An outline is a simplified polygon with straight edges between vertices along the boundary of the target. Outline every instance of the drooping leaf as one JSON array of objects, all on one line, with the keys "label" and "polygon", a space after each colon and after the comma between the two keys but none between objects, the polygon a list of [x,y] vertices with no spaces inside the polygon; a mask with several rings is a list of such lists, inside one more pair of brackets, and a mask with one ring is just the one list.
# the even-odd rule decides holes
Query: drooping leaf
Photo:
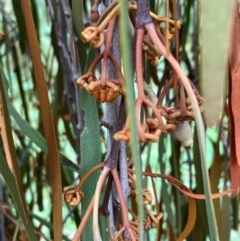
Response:
[{"label": "drooping leaf", "polygon": [[25,53],[26,45],[27,44],[26,37],[26,28],[24,24],[23,14],[22,11],[18,11],[21,9],[21,5],[20,1],[12,1],[13,5],[13,7],[17,21],[18,29],[19,33],[19,37],[20,47],[22,52]]},{"label": "drooping leaf", "polygon": [[[210,170],[210,175],[209,175],[211,187],[212,192],[215,193],[219,192],[219,189],[218,189],[221,172],[220,167],[221,169],[221,159],[219,149],[219,140],[215,143],[214,147],[215,151],[213,162],[213,164]],[[218,199],[214,199],[213,202],[216,218],[217,225],[218,229],[219,236],[220,236],[221,222],[221,215],[220,200]]]},{"label": "drooping leaf", "polygon": [[215,124],[219,118],[222,107],[223,101],[226,95],[226,84],[228,52],[228,42],[232,11],[234,1],[227,1],[223,0],[215,1],[201,0],[201,24],[200,28],[201,40],[201,80],[200,82],[205,104],[205,109],[204,114],[207,124],[211,126]]},{"label": "drooping leaf", "polygon": [[[43,225],[45,226],[51,231],[53,230],[53,226],[52,223],[51,223],[44,218],[34,213],[30,213],[31,217],[32,217],[37,220]],[[68,237],[65,235],[63,235],[63,240],[68,241],[69,241],[69,237]]]},{"label": "drooping leaf", "polygon": [[16,176],[12,173],[10,171],[8,167],[7,162],[5,158],[0,151],[0,172],[4,179],[9,189],[17,209],[20,217],[26,230],[28,236],[30,240],[34,241],[38,240],[35,233],[33,224],[32,223],[29,219],[29,218],[26,207],[25,200],[19,189],[19,187],[21,184],[21,178],[20,180],[16,178]]},{"label": "drooping leaf", "polygon": [[2,175],[5,180],[12,195],[18,211],[24,225],[26,229],[27,234],[30,240],[37,240],[34,230],[33,225],[30,221],[24,194],[23,187],[20,170],[18,163],[16,152],[11,131],[10,120],[8,112],[7,105],[3,83],[2,76],[2,71],[0,74],[0,116],[0,123],[1,137],[3,141],[4,149],[6,157],[6,161],[4,157],[0,152],[0,170]]},{"label": "drooping leaf", "polygon": [[3,83],[4,90],[6,94],[6,101],[8,110],[10,114],[16,122],[16,123],[19,127],[24,135],[25,135],[40,148],[43,152],[47,154],[47,147],[45,139],[41,136],[41,134],[37,131],[26,121],[22,118],[13,106],[7,94],[8,92],[9,85],[6,77],[3,71],[2,66],[0,66],[0,72]]},{"label": "drooping leaf", "polygon": [[230,198],[228,196],[224,196],[222,199],[222,220],[221,222],[222,224],[220,238],[221,241],[228,240],[230,240],[231,222],[231,217],[230,202]]},{"label": "drooping leaf", "polygon": [[188,217],[186,225],[183,231],[179,237],[178,237],[177,241],[181,241],[188,237],[191,232],[192,231],[195,224],[197,211],[196,210],[196,200],[192,198],[188,198]]},{"label": "drooping leaf", "polygon": [[[197,204],[201,220],[201,222],[199,221],[202,225],[205,230],[205,233],[209,234],[209,229],[207,221],[206,204],[206,203],[198,199]],[[201,163],[199,150],[198,145],[198,139],[196,131],[194,131],[194,141],[193,154],[193,158],[196,170],[201,170]],[[204,192],[203,181],[202,172],[198,171],[197,173],[196,171],[196,192],[198,193],[202,193]],[[199,235],[200,237],[200,234]]]},{"label": "drooping leaf", "polygon": [[[173,176],[178,179],[181,180],[180,171],[180,146],[181,148],[180,142],[173,138],[175,137],[171,136],[172,154],[171,158],[170,159],[172,170]],[[176,211],[176,220],[177,234],[180,234],[182,229],[182,223],[183,211],[185,214],[185,210],[182,207],[181,197],[179,192],[175,189],[173,189],[174,200]]]},{"label": "drooping leaf", "polygon": [[232,214],[232,228],[236,230],[238,230],[239,210],[239,204],[238,197],[235,197],[235,198],[231,200],[231,204],[232,212],[233,216]]},{"label": "drooping leaf", "polygon": [[54,125],[53,124],[53,119],[49,100],[48,95],[48,91],[43,69],[39,47],[37,37],[30,6],[29,0],[21,0],[22,7],[25,23],[30,50],[31,55],[33,63],[33,68],[38,94],[43,123],[43,127],[46,140],[48,148],[48,170],[50,174],[50,181],[52,189],[53,216],[53,224],[54,240],[62,240],[62,194],[61,179],[60,164],[57,144]]}]

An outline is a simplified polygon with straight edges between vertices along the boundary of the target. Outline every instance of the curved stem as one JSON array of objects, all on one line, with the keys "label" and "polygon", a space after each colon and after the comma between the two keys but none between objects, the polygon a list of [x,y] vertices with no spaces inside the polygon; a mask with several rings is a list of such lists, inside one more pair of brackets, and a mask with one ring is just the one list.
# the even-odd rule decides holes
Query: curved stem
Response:
[{"label": "curved stem", "polygon": [[89,177],[90,176],[96,171],[101,168],[103,168],[104,164],[105,163],[101,163],[97,165],[90,169],[83,177],[78,185],[74,188],[76,191],[80,191],[83,185]]},{"label": "curved stem", "polygon": [[97,26],[99,26],[109,14],[118,4],[120,7],[120,3],[117,1],[113,1],[104,11],[99,18],[98,23],[97,21]]},{"label": "curved stem", "polygon": [[145,30],[141,28],[139,28],[138,30],[137,28],[137,32],[136,49],[136,74],[138,90],[138,98],[142,99],[143,98],[145,97],[143,85],[143,76],[142,59],[142,46],[143,38]]},{"label": "curved stem", "polygon": [[95,58],[95,59],[91,64],[86,74],[89,73],[91,73],[91,75],[94,69],[98,63],[103,57],[103,53],[99,55]]},{"label": "curved stem", "polygon": [[160,58],[161,54],[155,47],[152,43],[149,43],[151,42],[145,39],[143,39],[143,43],[151,49],[158,58],[159,56]]},{"label": "curved stem", "polygon": [[158,120],[159,128],[161,131],[165,131],[165,127],[163,121],[162,122],[162,117],[159,111],[156,107],[150,100],[145,97],[143,100],[144,103],[148,105],[148,106],[152,108],[153,111]]},{"label": "curved stem", "polygon": [[175,56],[177,61],[179,61],[179,29],[177,27],[177,10],[175,0],[172,0],[173,17],[175,24]]},{"label": "curved stem", "polygon": [[105,192],[103,200],[103,204],[102,205],[99,209],[99,212],[106,217],[109,216],[110,212],[109,214],[108,206],[111,193],[113,179],[112,175],[109,175],[107,182],[106,189],[105,187]]},{"label": "curved stem", "polygon": [[145,140],[145,138],[143,130],[142,130],[140,117],[141,111],[142,100],[141,99],[137,99],[135,104],[136,118],[138,133],[139,137],[141,140]]},{"label": "curved stem", "polygon": [[113,237],[113,241],[117,241],[121,234],[125,231],[125,227],[123,226],[118,232],[114,238]]},{"label": "curved stem", "polygon": [[[168,55],[170,51],[169,48],[169,43],[168,39],[169,29],[169,21],[166,21],[166,25],[165,36],[166,42],[165,42],[167,53]],[[169,15],[169,0],[166,0],[166,18],[169,19],[168,17]]]},{"label": "curved stem", "polygon": [[73,241],[79,241],[82,235],[84,229],[89,218],[91,214],[93,209],[94,197],[93,195],[93,197],[90,204],[89,205],[85,214],[81,221],[81,222],[72,240]]},{"label": "curved stem", "polygon": [[111,61],[113,65],[114,66],[117,73],[119,82],[122,88],[124,85],[124,78],[122,73],[121,68],[120,68],[118,63],[111,53],[109,53],[108,57]]},{"label": "curved stem", "polygon": [[94,195],[93,212],[93,231],[94,241],[102,241],[99,229],[98,220],[98,215],[99,199],[102,187],[103,187],[105,181],[110,170],[111,169],[106,166],[105,165],[101,173],[101,174],[97,183],[96,190]]},{"label": "curved stem", "polygon": [[122,216],[124,228],[128,230],[130,235],[132,239],[132,241],[136,241],[135,237],[131,229],[131,226],[128,219],[127,212],[127,208],[124,199],[122,191],[122,189],[119,178],[117,173],[117,169],[115,167],[111,172],[113,176],[117,190],[121,206],[122,212]]},{"label": "curved stem", "polygon": [[105,49],[103,53],[104,57],[103,58],[103,66],[102,70],[101,85],[103,88],[106,84],[107,78],[108,60],[108,56],[110,52],[111,43],[112,39],[113,31],[114,26],[116,17],[112,17],[114,18],[110,20],[108,28],[106,40],[105,45]]},{"label": "curved stem", "polygon": [[165,96],[167,92],[170,88],[173,83],[174,79],[172,79],[174,78],[170,79],[164,87],[162,91],[160,92],[157,103],[157,108],[161,108],[162,107],[162,103]]},{"label": "curved stem", "polygon": [[98,29],[100,29],[102,32],[104,29],[114,16],[118,14],[120,8],[120,4],[117,4],[112,10],[104,19],[104,20],[99,24]]},{"label": "curved stem", "polygon": [[114,16],[109,23],[108,27],[106,40],[105,47],[105,51],[108,51],[106,52],[110,51],[111,46],[112,42],[113,31],[115,24],[116,16]]}]

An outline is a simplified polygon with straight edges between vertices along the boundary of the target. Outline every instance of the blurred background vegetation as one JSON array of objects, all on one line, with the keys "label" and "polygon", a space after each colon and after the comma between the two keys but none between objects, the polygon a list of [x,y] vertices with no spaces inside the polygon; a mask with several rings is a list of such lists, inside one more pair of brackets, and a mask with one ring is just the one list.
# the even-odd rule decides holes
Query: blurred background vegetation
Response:
[{"label": "blurred background vegetation", "polygon": [[[99,52],[80,40],[73,25],[71,8],[74,1],[30,0],[31,7],[41,54],[42,64],[47,85],[54,130],[56,134],[58,157],[55,161],[60,162],[59,171],[52,170],[57,163],[52,165],[48,155],[49,144],[45,139],[44,117],[48,110],[44,114],[40,106],[39,97],[42,90],[37,86],[21,2],[13,0],[0,0],[0,45],[1,99],[6,99],[6,103],[1,102],[1,109],[6,117],[9,113],[10,122],[0,120],[1,130],[5,128],[11,130],[18,164],[22,178],[11,174],[7,165],[6,146],[2,134],[0,162],[0,203],[0,240],[52,240],[57,231],[62,234],[62,240],[72,240],[88,204],[83,204],[73,208],[65,202],[60,193],[60,199],[54,199],[57,185],[62,190],[67,187],[78,184],[85,171],[105,159],[107,151],[107,130],[103,127],[99,129],[99,122],[106,113],[107,105],[98,103],[91,97],[87,97],[74,82],[84,72]],[[140,148],[143,172],[150,165],[153,172],[171,175],[181,181],[195,193],[204,194],[202,171],[195,123],[191,122],[191,127],[194,133],[194,144],[187,149],[170,134],[163,134],[158,143],[142,144]],[[201,8],[198,1],[186,0],[177,0],[170,3],[170,15],[175,9],[177,18],[181,20],[181,27],[178,32],[179,44],[177,51],[174,41],[171,47],[172,53],[178,53],[181,65],[188,78],[199,88],[200,84],[201,69],[207,67],[205,62],[200,67],[199,58],[200,27],[199,16]],[[206,158],[212,192],[216,193],[231,188],[230,157],[229,115],[225,107],[218,115],[219,119],[213,127],[205,127],[207,152]],[[187,198],[164,180],[156,179],[157,200],[148,207],[155,212],[156,203],[164,214],[157,229],[149,229],[144,236],[146,240],[176,240],[184,228],[188,217]],[[240,240],[239,223],[239,195],[232,199],[230,194],[213,201],[216,217],[216,222],[220,240]],[[93,131],[100,130],[99,160],[92,160],[88,167],[84,166],[83,156],[90,155],[94,147],[84,149],[84,138],[80,138],[85,122],[83,103],[88,103],[87,109],[92,105],[93,117],[88,117],[90,125],[95,125]],[[160,58],[157,69],[146,62],[146,80],[151,86],[155,93],[159,93],[171,74],[170,64],[164,58]],[[187,240],[208,240],[209,229],[205,204],[204,200],[197,200],[197,214],[196,223]],[[160,16],[165,16],[166,0],[150,0],[151,10]],[[92,2],[83,1],[83,22],[86,27],[91,24],[90,15]],[[59,225],[53,219],[56,200],[62,208],[62,230],[55,230]],[[86,185],[84,194],[88,201],[92,199],[88,191],[93,194],[99,172]],[[163,101],[169,105],[175,103],[175,92],[171,89]],[[143,177],[143,185],[153,192],[151,180]],[[52,179],[54,173],[61,174],[60,183]],[[223,83],[228,83],[226,65]],[[27,211],[23,208],[22,197],[26,201]],[[217,102],[224,102],[225,97],[218,97]],[[130,152],[127,148],[127,158],[131,160]],[[101,71],[101,67],[97,66],[97,75]],[[219,86],[215,81],[216,92]],[[220,8],[228,8],[224,4]],[[211,105],[210,101],[203,105]],[[93,239],[85,235],[89,241]],[[214,93],[215,88],[208,92]],[[218,79],[218,73],[214,79]],[[221,16],[223,20],[227,17]]]}]

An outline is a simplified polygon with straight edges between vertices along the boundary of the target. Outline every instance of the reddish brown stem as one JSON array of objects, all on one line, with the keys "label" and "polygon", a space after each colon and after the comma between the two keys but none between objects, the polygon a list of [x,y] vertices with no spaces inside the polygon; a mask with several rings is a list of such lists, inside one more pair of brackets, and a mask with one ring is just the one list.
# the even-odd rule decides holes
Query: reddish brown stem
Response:
[{"label": "reddish brown stem", "polygon": [[93,195],[93,197],[90,204],[89,205],[85,214],[81,221],[81,222],[72,240],[73,241],[79,241],[82,235],[84,229],[89,218],[91,214],[93,209],[94,197]]},{"label": "reddish brown stem", "polygon": [[107,35],[105,45],[105,49],[103,53],[104,54],[103,59],[103,66],[102,70],[101,85],[103,87],[105,87],[107,79],[108,60],[108,56],[110,52],[111,43],[112,39],[113,30],[115,22],[116,17],[114,17],[109,23]]},{"label": "reddish brown stem", "polygon": [[93,232],[94,240],[97,241],[102,241],[99,229],[98,220],[98,215],[99,199],[101,191],[106,179],[108,174],[110,170],[111,169],[105,166],[104,167],[98,180],[95,193],[94,195],[93,212]]},{"label": "reddish brown stem", "polygon": [[140,140],[144,141],[145,139],[144,133],[141,126],[141,119],[140,121],[141,110],[142,100],[138,99],[137,99],[135,104],[136,118],[137,123],[138,133]]},{"label": "reddish brown stem", "polygon": [[143,100],[143,102],[149,106],[153,111],[158,120],[159,128],[160,130],[164,132],[165,131],[165,127],[163,121],[162,122],[162,117],[159,111],[156,107],[150,100],[145,97]]},{"label": "reddish brown stem", "polygon": [[99,55],[98,55],[92,63],[89,68],[86,74],[89,73],[91,73],[91,75],[94,69],[98,63],[103,57],[103,53]]},{"label": "reddish brown stem", "polygon": [[128,230],[129,233],[132,240],[132,241],[136,241],[135,237],[131,229],[131,226],[128,219],[127,212],[127,208],[124,199],[121,184],[118,175],[117,170],[115,167],[111,172],[113,176],[113,180],[114,179],[118,194],[121,206],[124,229]]},{"label": "reddish brown stem", "polygon": [[138,97],[139,99],[143,99],[145,97],[143,85],[143,76],[142,59],[142,46],[143,38],[145,31],[144,29],[140,28],[138,29],[137,30],[136,50],[136,74],[138,90]]},{"label": "reddish brown stem", "polygon": [[162,103],[165,96],[168,91],[173,83],[173,79],[170,79],[164,87],[160,94],[159,95],[158,101],[157,103],[157,107],[159,110],[162,106]]}]

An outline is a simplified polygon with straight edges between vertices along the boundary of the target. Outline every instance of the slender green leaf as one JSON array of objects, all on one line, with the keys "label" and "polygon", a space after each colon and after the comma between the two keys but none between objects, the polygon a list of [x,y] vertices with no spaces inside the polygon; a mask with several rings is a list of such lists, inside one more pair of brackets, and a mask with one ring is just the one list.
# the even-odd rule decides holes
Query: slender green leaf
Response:
[{"label": "slender green leaf", "polygon": [[[40,133],[36,130],[25,120],[24,120],[16,110],[12,104],[7,94],[6,94],[6,97],[7,107],[10,114],[12,116],[16,123],[19,127],[24,135],[25,135],[35,144],[46,154],[48,153],[46,141]],[[78,172],[78,167],[72,161],[68,160],[72,158],[66,156],[63,152],[59,152],[61,164],[65,165],[67,168],[73,171]],[[1,66],[0,64],[0,72],[3,82],[4,89],[5,93],[9,92],[8,91],[9,85],[7,79]]]},{"label": "slender green leaf", "polygon": [[17,22],[19,35],[19,41],[21,50],[24,54],[26,47],[27,42],[26,39],[26,28],[24,24],[23,14],[21,10],[20,12],[19,9],[21,9],[21,2],[19,1],[13,0],[12,3],[13,3],[13,7],[15,14]]},{"label": "slender green leaf", "polygon": [[[53,227],[52,223],[48,221],[44,218],[34,213],[32,213],[30,212],[31,217],[37,220],[43,225],[47,227],[50,231],[53,231]],[[63,240],[68,241],[69,241],[69,237],[68,237],[65,235],[63,235]]]},{"label": "slender green leaf", "polygon": [[[166,212],[168,215],[168,221],[172,228],[173,228],[177,225],[175,225],[173,212],[171,207],[170,196],[168,189],[168,186],[165,180],[163,178],[161,181],[161,199],[165,207]],[[164,147],[164,137],[161,137],[160,141],[159,142],[159,155],[160,171],[161,173],[165,173],[165,163],[163,159]],[[180,192],[178,191],[177,191],[178,193]]]},{"label": "slender green leaf", "polygon": [[[81,107],[84,112],[84,116],[85,126],[82,134],[81,135],[81,168],[80,173],[82,177],[85,174],[93,167],[101,161],[100,137],[98,111],[97,112],[96,100],[87,92],[83,88],[81,96]],[[90,202],[95,192],[95,189],[99,174],[99,172],[95,172],[91,177],[91,181],[89,179],[83,187],[82,190],[85,196],[81,204],[82,209],[84,214],[87,209]],[[90,218],[84,230],[83,235],[83,240],[89,240],[89,241],[93,240],[93,236],[88,233],[92,233],[92,218]]]},{"label": "slender green leaf", "polygon": [[0,123],[1,137],[3,141],[3,144],[7,162],[9,170],[13,173],[16,181],[18,194],[19,194],[22,207],[22,210],[24,210],[24,214],[25,216],[24,221],[28,220],[28,216],[26,204],[25,202],[23,189],[20,170],[19,167],[16,153],[12,135],[8,111],[6,102],[5,93],[2,79],[0,74],[0,105],[1,109],[0,116]]},{"label": "slender green leaf", "polygon": [[[131,132],[131,139],[132,157],[135,168],[136,174],[136,179],[138,180],[142,180],[142,175],[141,160],[138,145],[138,134],[136,124],[136,117],[134,109],[135,109],[134,102],[135,104],[134,87],[133,74],[131,64],[132,57],[131,53],[130,42],[128,27],[128,20],[127,1],[123,0],[121,5],[120,12],[120,34],[121,38],[120,39],[121,49],[123,64],[124,75],[127,92],[126,93],[126,105],[128,113],[129,123],[130,128]],[[143,199],[142,195],[137,195],[138,208],[139,228],[139,240],[142,241],[143,239],[143,218],[144,218],[142,206],[143,206]],[[142,185],[141,181],[138,181],[136,189],[138,194],[142,193]]]},{"label": "slender green leaf", "polygon": [[[173,136],[171,136],[172,151],[172,155],[170,159],[172,168],[173,176],[179,180],[181,179],[179,169],[180,171],[180,142],[173,138]],[[182,207],[182,202],[180,201],[181,199],[180,192],[174,188],[173,190],[174,200],[176,211],[176,220],[177,234],[180,234],[182,230],[182,216],[184,216],[183,213],[185,211]]]},{"label": "slender green leaf", "polygon": [[[219,151],[219,141],[214,145],[215,153],[213,163],[213,164],[210,170],[210,174],[209,176],[211,185],[211,189],[213,193],[218,193],[219,191],[218,187],[219,185],[219,181],[221,177],[221,159]],[[219,236],[220,236],[221,224],[221,215],[222,215],[220,207],[220,200],[218,199],[214,199],[213,202],[216,218],[217,225],[218,229]]]},{"label": "slender green leaf", "polygon": [[38,240],[34,231],[34,228],[32,223],[29,219],[27,214],[26,216],[26,211],[22,203],[24,201],[22,198],[21,194],[20,194],[18,185],[20,185],[19,181],[21,181],[22,180],[17,180],[15,174],[11,173],[8,167],[7,162],[5,158],[1,152],[0,153],[0,172],[4,179],[8,187],[13,199],[24,226],[26,230],[28,236],[31,241],[36,241]]},{"label": "slender green leaf", "polygon": [[[98,112],[97,108],[96,101],[93,96],[88,93],[85,89],[82,89],[81,94],[81,108],[84,113],[84,120],[85,126],[83,131],[81,135],[81,164],[80,175],[82,176],[85,174],[93,167],[101,161],[100,131],[99,126],[99,121]],[[87,180],[86,184],[83,186],[82,190],[85,196],[85,197],[81,203],[81,206],[83,213],[83,216],[88,207],[93,197],[100,172],[96,172],[91,175],[91,180]],[[93,235],[88,235],[93,232],[92,227],[92,217],[90,217],[88,222],[84,230],[82,237],[84,241],[86,240],[90,241],[93,240]],[[91,48],[88,54],[88,57],[85,68],[86,70],[91,62],[94,55],[94,50]]]},{"label": "slender green leaf", "polygon": [[226,195],[222,197],[222,226],[221,230],[220,241],[230,240],[231,222],[231,217],[230,202],[230,198]]},{"label": "slender green leaf", "polygon": [[225,99],[226,91],[226,81],[227,71],[228,51],[229,43],[228,45],[229,36],[232,11],[234,1],[219,0],[215,1],[201,0],[201,27],[200,31],[201,35],[201,80],[200,82],[203,96],[205,100],[205,108],[204,115],[208,125],[214,125],[219,118],[220,112],[222,109],[223,100]]},{"label": "slender green leaf", "polygon": [[[193,154],[193,158],[196,170],[201,170],[201,163],[199,146],[199,142],[197,132],[195,127],[194,136],[194,141]],[[206,209],[206,203],[202,200],[197,200],[197,204],[199,212],[199,214],[201,218],[201,223],[207,233],[209,233],[209,229],[208,224]],[[203,178],[202,172],[198,171],[196,171],[196,189],[197,193],[204,193],[204,189]]]},{"label": "slender green leaf", "polygon": [[22,118],[13,106],[10,99],[9,100],[8,94],[7,96],[9,86],[8,82],[1,65],[0,66],[0,72],[3,82],[4,90],[6,94],[5,95],[6,97],[7,107],[10,114],[16,122],[16,123],[19,127],[24,135],[25,135],[40,148],[43,152],[47,154],[47,147],[45,139],[43,138],[41,134],[32,127],[27,121]]},{"label": "slender green leaf", "polygon": [[73,20],[76,30],[77,33],[80,39],[82,39],[81,34],[81,33],[84,29],[83,18],[83,1],[81,0],[72,0],[72,12]]},{"label": "slender green leaf", "polygon": [[239,199],[240,198],[236,197],[235,198],[231,200],[231,205],[233,217],[232,215],[232,228],[236,230],[238,230],[238,226],[239,214],[239,207],[238,202],[239,204]]}]

